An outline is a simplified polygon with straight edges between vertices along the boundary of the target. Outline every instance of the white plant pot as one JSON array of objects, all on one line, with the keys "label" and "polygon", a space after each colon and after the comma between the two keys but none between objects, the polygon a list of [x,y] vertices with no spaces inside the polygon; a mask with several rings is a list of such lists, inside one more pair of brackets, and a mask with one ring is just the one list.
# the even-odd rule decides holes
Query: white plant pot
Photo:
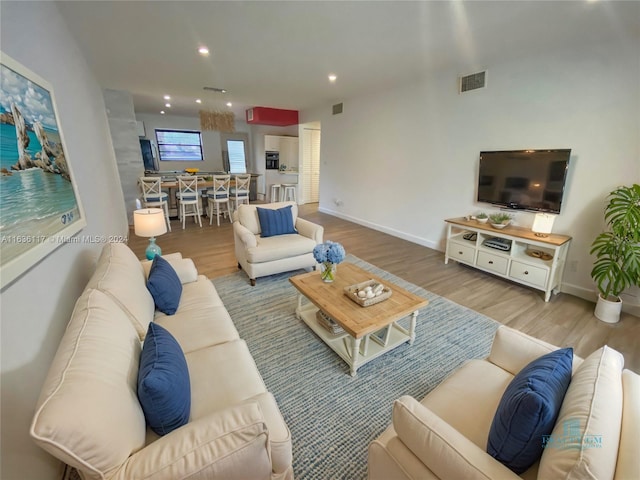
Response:
[{"label": "white plant pot", "polygon": [[616,323],[619,321],[622,308],[622,302],[618,296],[618,301],[612,301],[605,299],[599,294],[594,313],[597,318],[604,322],[609,323]]}]

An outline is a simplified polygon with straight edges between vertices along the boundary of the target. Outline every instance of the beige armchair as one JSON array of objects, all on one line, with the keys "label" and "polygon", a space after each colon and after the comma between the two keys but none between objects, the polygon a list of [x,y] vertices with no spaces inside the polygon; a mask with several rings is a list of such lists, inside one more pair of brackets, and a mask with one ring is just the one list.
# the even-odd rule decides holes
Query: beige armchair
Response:
[{"label": "beige armchair", "polygon": [[[551,435],[556,443],[543,450],[542,457],[519,476],[486,453],[489,430],[502,395],[514,376],[532,360],[558,348],[502,325],[497,331],[489,357],[484,360],[470,360],[446,379],[420,402],[409,396],[403,396],[393,404],[392,424],[369,446],[368,467],[368,480],[435,479],[549,479],[553,478],[608,479],[620,480],[640,477],[640,463],[637,459],[638,439],[640,435],[640,376],[623,367],[623,356],[618,352],[605,346],[583,359],[574,356],[572,377]],[[568,425],[579,429],[580,435],[567,435]]]},{"label": "beige armchair", "polygon": [[[256,279],[260,277],[303,268],[313,268],[317,264],[312,253],[315,246],[323,241],[323,227],[298,217],[298,210],[296,202],[279,202],[267,204],[241,204],[234,213],[234,221],[233,225],[236,257],[239,268],[243,269],[249,277],[251,285],[255,285]],[[261,236],[261,228],[257,208],[274,209],[279,209],[290,205],[293,218],[293,224],[298,233],[272,236],[266,238]]]}]

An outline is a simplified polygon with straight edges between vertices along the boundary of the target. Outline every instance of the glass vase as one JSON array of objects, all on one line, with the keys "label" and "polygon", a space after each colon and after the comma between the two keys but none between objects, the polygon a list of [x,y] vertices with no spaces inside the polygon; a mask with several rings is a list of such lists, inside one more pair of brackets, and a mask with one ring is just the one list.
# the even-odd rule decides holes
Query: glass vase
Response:
[{"label": "glass vase", "polygon": [[329,283],[334,281],[336,273],[337,268],[337,264],[329,262],[323,262],[321,265],[321,279],[325,282]]}]

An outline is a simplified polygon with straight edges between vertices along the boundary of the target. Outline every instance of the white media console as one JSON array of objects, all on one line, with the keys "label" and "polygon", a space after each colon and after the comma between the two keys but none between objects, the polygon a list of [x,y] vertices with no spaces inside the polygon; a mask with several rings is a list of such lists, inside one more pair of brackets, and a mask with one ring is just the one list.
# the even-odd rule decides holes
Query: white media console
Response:
[{"label": "white media console", "polygon": [[[545,292],[545,302],[549,301],[552,292],[556,294],[560,286],[568,250],[571,240],[570,236],[551,234],[546,237],[538,237],[530,229],[514,226],[509,226],[499,230],[488,224],[484,224],[462,218],[445,219],[447,226],[447,236],[445,256],[445,264],[450,259]],[[486,246],[495,238],[510,243],[510,248],[506,250]],[[475,233],[475,239],[465,239],[470,236]]]}]

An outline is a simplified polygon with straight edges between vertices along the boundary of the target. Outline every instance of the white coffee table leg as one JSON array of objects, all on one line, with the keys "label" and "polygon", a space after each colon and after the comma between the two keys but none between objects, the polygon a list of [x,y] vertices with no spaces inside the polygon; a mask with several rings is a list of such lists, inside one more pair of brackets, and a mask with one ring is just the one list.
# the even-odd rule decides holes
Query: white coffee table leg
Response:
[{"label": "white coffee table leg", "polygon": [[360,352],[360,345],[361,339],[359,338],[352,337],[352,355],[351,362],[350,367],[351,365],[350,373],[353,378],[356,374],[359,364]]},{"label": "white coffee table leg", "polygon": [[411,345],[414,343],[415,339],[415,333],[416,325],[417,321],[418,311],[414,311],[411,316],[410,323],[409,335],[410,337],[409,344]]}]

